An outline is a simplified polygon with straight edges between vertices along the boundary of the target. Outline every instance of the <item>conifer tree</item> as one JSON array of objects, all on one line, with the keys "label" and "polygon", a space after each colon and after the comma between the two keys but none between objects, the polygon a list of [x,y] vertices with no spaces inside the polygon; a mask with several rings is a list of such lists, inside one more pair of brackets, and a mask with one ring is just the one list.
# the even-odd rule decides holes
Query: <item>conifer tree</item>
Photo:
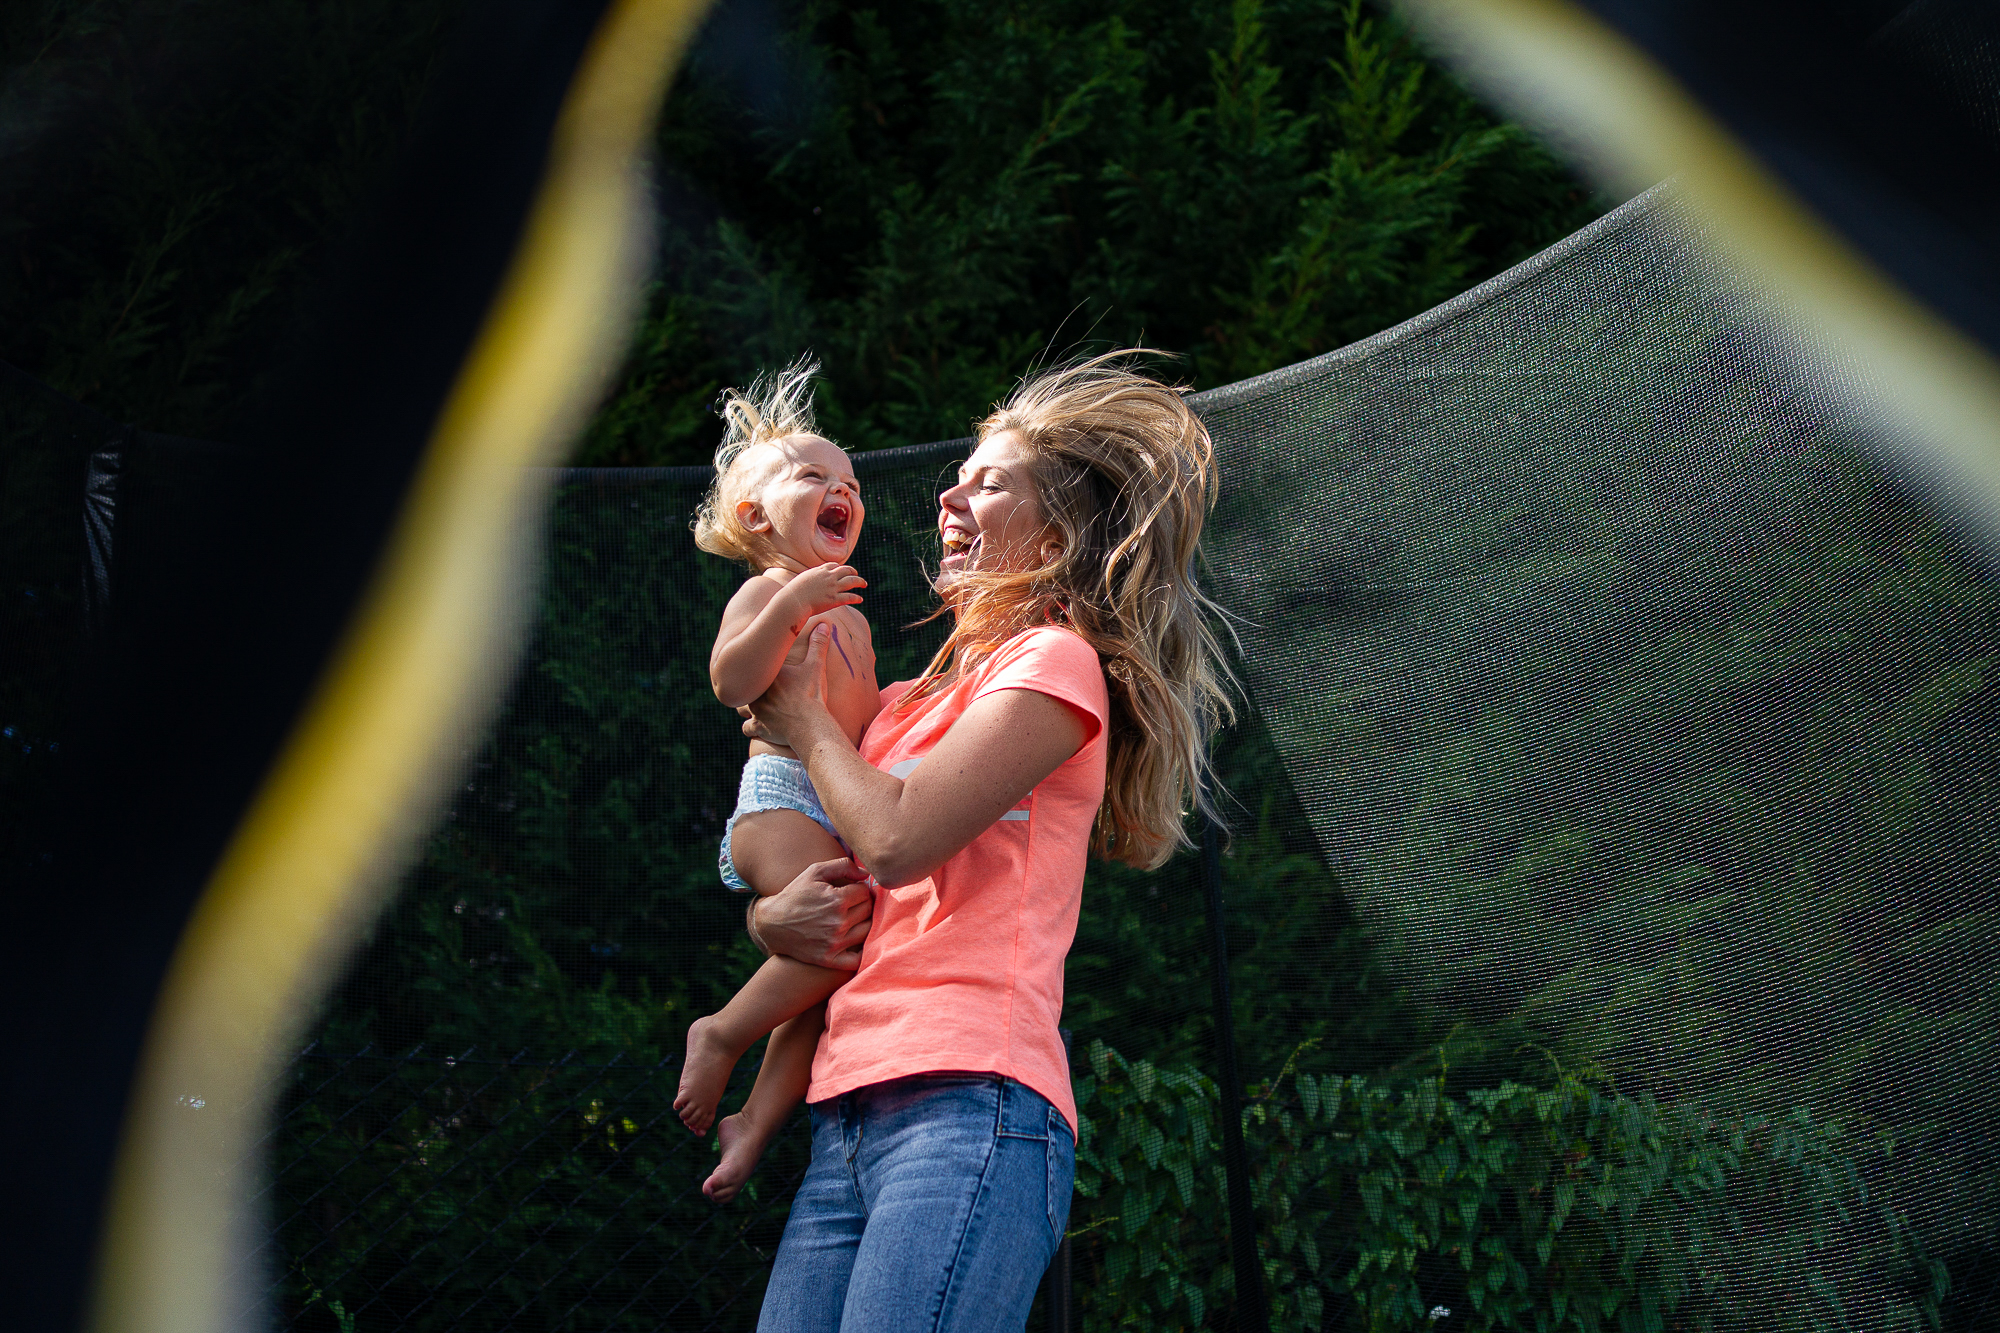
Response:
[{"label": "conifer tree", "polygon": [[905,444],[963,432],[1032,362],[1107,343],[1141,343],[1184,355],[1183,373],[1200,387],[1229,382],[1339,346],[1419,312],[1566,234],[1602,206],[1527,136],[1483,112],[1392,23],[1353,0],[1237,0],[1185,8],[1047,0],[1003,5],[937,0],[870,12],[814,0],[780,37],[781,64],[758,67],[712,41],[699,52],[673,98],[659,141],[667,226],[660,275],[628,367],[583,447],[582,462],[703,462],[715,431],[704,410],[717,388],[813,347],[828,365],[829,427],[850,448]]}]

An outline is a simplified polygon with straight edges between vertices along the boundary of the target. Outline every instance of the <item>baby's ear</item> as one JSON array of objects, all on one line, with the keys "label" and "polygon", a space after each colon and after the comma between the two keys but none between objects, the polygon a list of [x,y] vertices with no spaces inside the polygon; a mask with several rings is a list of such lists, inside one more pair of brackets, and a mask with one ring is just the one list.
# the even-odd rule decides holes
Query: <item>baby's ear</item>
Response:
[{"label": "baby's ear", "polygon": [[740,499],[735,504],[735,515],[740,525],[747,531],[760,533],[769,529],[770,521],[756,500]]}]

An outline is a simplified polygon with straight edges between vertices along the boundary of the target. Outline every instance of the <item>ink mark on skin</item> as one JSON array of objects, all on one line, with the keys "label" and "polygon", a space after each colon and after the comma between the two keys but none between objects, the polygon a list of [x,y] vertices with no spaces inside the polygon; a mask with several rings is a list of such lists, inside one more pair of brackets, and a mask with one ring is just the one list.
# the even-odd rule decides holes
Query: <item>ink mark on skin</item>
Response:
[{"label": "ink mark on skin", "polygon": [[848,658],[840,641],[840,635],[837,625],[829,625],[833,642],[849,672],[851,678],[855,675],[851,662]]}]

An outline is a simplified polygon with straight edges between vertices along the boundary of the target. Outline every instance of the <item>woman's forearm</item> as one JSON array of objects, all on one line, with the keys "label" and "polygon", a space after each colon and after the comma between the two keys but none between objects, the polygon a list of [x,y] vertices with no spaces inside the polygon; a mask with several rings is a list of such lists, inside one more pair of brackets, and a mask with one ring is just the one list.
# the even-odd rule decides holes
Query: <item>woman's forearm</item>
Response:
[{"label": "woman's forearm", "polygon": [[888,886],[923,878],[929,867],[906,880],[896,877],[905,870],[890,835],[897,826],[905,781],[867,763],[831,714],[822,711],[795,727],[788,740],[794,752],[805,764],[823,806],[857,861],[881,883]]},{"label": "woman's forearm", "polygon": [[1028,689],[1005,689],[975,700],[907,778],[898,778],[867,763],[824,709],[789,730],[788,739],[803,762],[833,823],[862,866],[887,888],[921,881],[986,830],[1083,746],[1091,726],[1079,712],[1052,696]]},{"label": "woman's forearm", "polygon": [[1096,717],[1051,695],[1027,687],[1001,688],[974,700],[905,779],[868,764],[826,708],[821,687],[831,630],[823,625],[812,632],[804,662],[782,668],[768,693],[747,708],[746,734],[789,747],[804,764],[830,820],[858,861],[883,886],[896,887],[922,880],[988,829],[1084,745],[1100,722]]}]

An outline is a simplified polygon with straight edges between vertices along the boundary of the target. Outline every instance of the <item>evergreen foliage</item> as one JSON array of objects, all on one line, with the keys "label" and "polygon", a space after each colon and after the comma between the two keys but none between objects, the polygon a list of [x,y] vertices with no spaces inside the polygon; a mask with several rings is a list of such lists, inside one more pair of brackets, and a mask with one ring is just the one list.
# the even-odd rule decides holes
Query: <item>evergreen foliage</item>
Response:
[{"label": "evergreen foliage", "polygon": [[716,431],[705,409],[719,387],[813,347],[828,368],[821,421],[848,448],[865,449],[963,434],[1029,365],[1086,344],[1142,343],[1182,354],[1190,382],[1205,387],[1260,373],[1362,337],[1427,308],[1581,226],[1601,206],[1519,129],[1497,122],[1357,0],[1251,0],[1177,7],[1094,0],[929,0],[875,10],[808,0],[785,27],[774,58],[748,45],[759,11],[738,0],[721,10],[671,100],[660,137],[666,231],[661,270],[627,368],[585,442],[579,462],[629,464],[705,462]]},{"label": "evergreen foliage", "polygon": [[[814,347],[829,368],[825,420],[842,442],[859,450],[960,434],[1029,364],[1087,343],[1142,342],[1187,356],[1187,376],[1203,387],[1255,374],[1352,340],[1420,311],[1573,230],[1602,206],[1535,143],[1485,112],[1358,0],[1237,0],[1180,7],[1064,0],[921,0],[879,10],[826,0],[724,0],[676,86],[659,132],[662,251],[643,326],[577,461],[619,465],[703,462],[717,435],[709,407],[718,388]],[[260,440],[244,414],[273,352],[407,136],[458,1],[53,0],[0,15],[0,356],[112,417],[168,433]]]}]

